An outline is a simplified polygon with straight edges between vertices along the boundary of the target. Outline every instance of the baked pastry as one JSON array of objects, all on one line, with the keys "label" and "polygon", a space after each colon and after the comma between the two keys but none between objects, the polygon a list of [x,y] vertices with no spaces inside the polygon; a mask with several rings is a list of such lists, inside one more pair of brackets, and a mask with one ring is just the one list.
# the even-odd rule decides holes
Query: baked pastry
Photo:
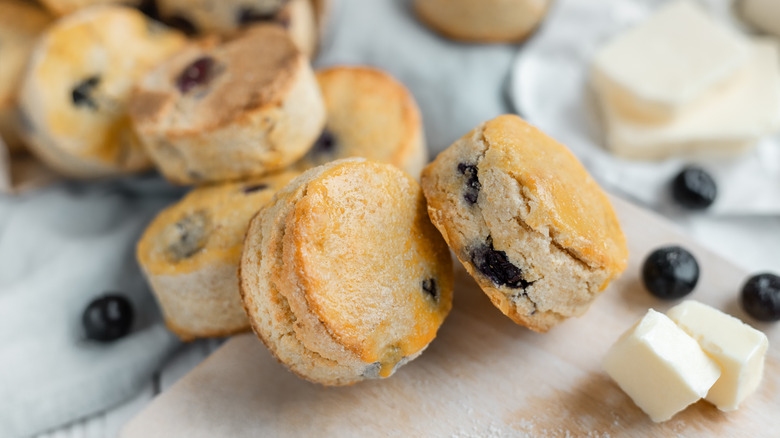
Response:
[{"label": "baked pastry", "polygon": [[52,18],[42,9],[34,5],[17,0],[0,0],[0,67],[0,134],[9,150],[19,150],[24,146],[18,128],[20,123],[17,112],[17,94],[22,78],[24,70],[37,37],[50,22]]},{"label": "baked pastry", "polygon": [[393,164],[417,178],[427,161],[427,153],[420,113],[414,98],[403,85],[381,70],[365,67],[334,67],[315,72],[324,99],[327,116],[325,129],[313,147],[296,166],[304,170],[339,158],[358,157]]},{"label": "baked pastry", "polygon": [[552,0],[414,0],[414,9],[418,17],[427,25],[436,31],[449,38],[462,41],[487,43],[498,42],[519,42],[530,36],[542,21]]},{"label": "baked pastry", "polygon": [[184,341],[202,337],[220,337],[246,330],[250,327],[238,291],[237,269],[241,253],[243,238],[250,220],[272,197],[274,193],[298,174],[292,171],[241,181],[196,188],[177,203],[162,211],[147,228],[137,246],[137,258],[140,266],[160,304],[167,326]]},{"label": "baked pastry", "polygon": [[325,124],[325,110],[320,92],[307,58],[301,54],[281,27],[260,24],[239,37],[220,45],[213,39],[194,42],[159,66],[140,81],[130,103],[130,115],[148,153],[164,176],[174,183],[185,184],[228,180],[261,175],[287,166],[299,159],[311,148]]},{"label": "baked pastry", "polygon": [[430,218],[468,271],[497,308],[516,322],[542,333],[566,318],[584,313],[595,298],[626,266],[627,252],[624,235],[607,197],[573,155],[563,146],[514,115],[504,115],[482,124],[442,152],[422,173],[422,186],[427,199]]},{"label": "baked pastry", "polygon": [[57,15],[60,16],[68,15],[81,9],[94,5],[109,4],[135,6],[139,5],[143,0],[39,0],[48,10]]},{"label": "baked pastry", "polygon": [[309,56],[313,55],[317,47],[318,35],[317,18],[312,0],[230,0],[217,2],[213,0],[157,0],[159,15],[163,21],[190,34],[211,34],[230,35],[240,28],[257,23],[275,23],[287,29],[291,38],[300,51]]},{"label": "baked pastry", "polygon": [[25,119],[24,134],[30,148],[40,159],[54,169],[68,176],[86,178],[128,173],[146,169],[150,163],[130,125],[126,110],[126,106],[132,83],[154,65],[181,47],[186,40],[180,33],[168,30],[152,21],[136,10],[120,6],[95,6],[77,12],[59,20],[46,30],[36,44],[22,84],[20,104]]},{"label": "baked pastry", "polygon": [[274,355],[293,372],[308,380],[326,385],[344,385],[371,378],[388,377],[400,366],[417,357],[432,340],[451,307],[453,281],[451,260],[446,245],[427,218],[422,190],[413,178],[391,165],[356,159],[343,159],[310,169],[277,193],[275,197],[250,223],[240,264],[240,291],[253,329]]}]

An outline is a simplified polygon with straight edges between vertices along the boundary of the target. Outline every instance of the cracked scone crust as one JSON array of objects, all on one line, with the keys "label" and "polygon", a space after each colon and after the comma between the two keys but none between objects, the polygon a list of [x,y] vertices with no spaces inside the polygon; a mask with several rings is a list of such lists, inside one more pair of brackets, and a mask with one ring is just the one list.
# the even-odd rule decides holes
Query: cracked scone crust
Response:
[{"label": "cracked scone crust", "polygon": [[511,319],[536,331],[544,332],[566,318],[583,314],[596,297],[626,266],[627,254],[625,239],[608,198],[573,155],[566,148],[516,116],[505,115],[480,125],[444,151],[422,173],[422,185],[428,204],[429,215],[459,259],[496,306]]},{"label": "cracked scone crust", "polygon": [[177,203],[162,211],[147,228],[137,246],[137,260],[159,302],[169,329],[185,340],[203,337],[220,337],[247,330],[249,326],[238,289],[237,270],[245,233],[250,220],[272,197],[276,191],[298,175],[294,172],[286,172],[243,181],[202,187],[193,190]]},{"label": "cracked scone crust", "polygon": [[144,77],[137,86],[130,103],[130,115],[149,155],[166,178],[175,183],[186,184],[221,181],[262,175],[286,167],[303,156],[317,139],[325,123],[325,109],[317,83],[307,58],[301,54],[281,27],[272,25],[258,25],[239,36],[220,45],[215,37],[193,42]]},{"label": "cracked scone crust", "polygon": [[274,355],[293,372],[308,380],[327,385],[351,384],[369,378],[388,377],[400,366],[416,357],[432,340],[451,307],[453,279],[451,259],[445,243],[428,219],[422,190],[414,179],[391,165],[355,159],[337,161],[309,170],[285,187],[250,223],[240,266],[240,290],[253,329]]},{"label": "cracked scone crust", "polygon": [[368,67],[338,66],[317,71],[316,75],[326,108],[327,118],[325,129],[312,148],[295,166],[303,170],[337,159],[352,157],[361,157],[371,160],[393,164],[418,179],[421,171],[427,160],[427,154],[420,112],[412,95],[402,84],[383,71]]}]

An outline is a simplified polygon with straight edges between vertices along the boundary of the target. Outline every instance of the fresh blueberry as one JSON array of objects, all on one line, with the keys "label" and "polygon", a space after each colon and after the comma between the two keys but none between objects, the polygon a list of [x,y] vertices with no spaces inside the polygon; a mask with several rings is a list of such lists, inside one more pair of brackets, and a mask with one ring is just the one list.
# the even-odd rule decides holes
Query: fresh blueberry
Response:
[{"label": "fresh blueberry", "polygon": [[684,207],[695,210],[706,209],[714,203],[717,195],[717,186],[712,176],[703,169],[695,166],[688,166],[681,171],[674,179],[672,185],[672,193],[674,200]]},{"label": "fresh blueberry", "polygon": [[686,250],[678,246],[671,246],[658,249],[651,253],[645,261],[642,270],[642,278],[645,286],[650,293],[661,299],[677,299],[687,295],[695,288],[699,277],[699,266],[693,255]]},{"label": "fresh blueberry", "polygon": [[463,196],[468,203],[473,205],[477,202],[479,193],[481,189],[481,184],[478,178],[478,169],[476,165],[463,163],[459,163],[457,168],[459,173],[467,177],[466,184]]},{"label": "fresh blueberry", "polygon": [[204,56],[195,60],[183,70],[176,80],[177,87],[181,93],[185,93],[198,86],[206,84],[212,78],[215,62],[213,58]]},{"label": "fresh blueberry", "polygon": [[741,299],[741,303],[743,308],[749,315],[758,320],[768,322],[780,320],[780,276],[769,273],[760,273],[749,278],[742,288]]},{"label": "fresh blueberry", "polygon": [[507,286],[511,288],[520,288],[524,289],[534,283],[525,280],[521,269],[511,263],[504,251],[494,250],[492,237],[488,236],[487,241],[471,250],[470,254],[473,265],[484,275],[489,278],[492,282],[499,286]]},{"label": "fresh blueberry", "polygon": [[438,301],[439,296],[439,292],[436,280],[434,278],[423,280],[422,287],[423,291],[430,295],[433,300]]},{"label": "fresh blueberry", "polygon": [[86,107],[97,111],[98,106],[93,97],[92,94],[94,90],[100,83],[100,76],[91,76],[76,85],[71,92],[71,96],[73,104],[78,107]]},{"label": "fresh blueberry", "polygon": [[131,303],[122,295],[111,294],[104,295],[92,301],[85,310],[82,317],[82,321],[85,332],[88,339],[104,342],[112,341],[123,337],[129,333],[132,325],[134,314]]}]

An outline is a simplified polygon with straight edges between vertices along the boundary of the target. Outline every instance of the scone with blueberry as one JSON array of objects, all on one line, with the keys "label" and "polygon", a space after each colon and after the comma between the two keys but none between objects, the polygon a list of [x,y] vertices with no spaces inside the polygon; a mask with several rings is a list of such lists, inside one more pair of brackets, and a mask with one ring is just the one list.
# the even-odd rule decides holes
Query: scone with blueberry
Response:
[{"label": "scone with blueberry", "polygon": [[427,160],[427,152],[420,112],[413,96],[402,84],[383,71],[368,67],[337,66],[317,71],[316,76],[323,96],[327,117],[325,129],[313,147],[295,167],[304,170],[339,158],[360,157],[392,164],[418,178]]},{"label": "scone with blueberry", "polygon": [[251,218],[271,199],[275,192],[297,175],[292,171],[242,181],[196,188],[180,201],[161,212],[147,228],[137,246],[137,259],[161,307],[167,326],[182,339],[187,340],[203,337],[220,337],[247,330],[249,326],[238,290],[237,269],[241,253],[243,238]]},{"label": "scone with blueberry", "polygon": [[136,131],[142,139],[146,150],[164,176],[174,183],[187,184],[232,180],[261,175],[284,168],[299,159],[311,148],[325,125],[325,110],[320,91],[307,58],[298,51],[285,31],[278,26],[260,25],[231,40],[220,42],[215,38],[195,41],[157,67],[139,82],[132,98],[129,111]]},{"label": "scone with blueberry", "polygon": [[517,116],[505,115],[482,124],[449,147],[423,170],[422,181],[430,217],[456,255],[497,308],[516,322],[543,333],[566,318],[583,314],[599,294],[627,265],[627,251],[625,239],[608,198],[569,150]]},{"label": "scone with blueberry", "polygon": [[118,6],[94,6],[60,19],[47,29],[36,43],[23,80],[20,97],[24,134],[30,148],[41,160],[54,169],[71,177],[90,178],[134,172],[150,168],[150,163],[131,127],[127,111],[127,102],[133,83],[155,65],[170,56],[186,42],[184,36],[152,21],[134,9]]},{"label": "scone with blueberry", "polygon": [[21,149],[23,145],[19,130],[20,122],[17,110],[17,94],[21,83],[25,68],[37,38],[52,19],[44,10],[35,5],[18,0],[0,0],[0,135],[9,149],[13,151]]},{"label": "scone with blueberry", "polygon": [[346,159],[332,162],[309,170],[287,185],[249,224],[240,265],[240,291],[253,329],[274,355],[293,372],[308,380],[326,385],[345,385],[372,378],[389,377],[397,368],[418,356],[433,339],[451,307],[453,282],[451,258],[445,243],[427,217],[424,197],[419,185],[412,177],[393,166],[359,159]]},{"label": "scone with blueberry", "polygon": [[261,23],[278,25],[286,30],[299,50],[308,56],[312,56],[316,50],[318,38],[318,17],[314,2],[308,0],[158,0],[157,3],[160,16],[163,21],[192,35],[205,35],[210,34],[229,35],[244,27]]}]

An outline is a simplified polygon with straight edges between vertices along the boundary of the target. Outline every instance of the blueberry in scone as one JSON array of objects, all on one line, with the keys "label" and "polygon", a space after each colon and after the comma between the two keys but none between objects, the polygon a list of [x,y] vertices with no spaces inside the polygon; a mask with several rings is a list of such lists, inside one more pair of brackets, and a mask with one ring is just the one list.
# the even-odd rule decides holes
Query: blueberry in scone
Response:
[{"label": "blueberry in scone", "polygon": [[423,194],[414,178],[391,165],[358,159],[346,159],[335,161],[309,170],[288,184],[250,223],[240,264],[240,291],[253,329],[274,355],[293,372],[308,380],[326,385],[345,385],[372,378],[389,377],[397,368],[418,356],[433,339],[451,307],[453,282],[451,258],[445,243],[428,219]]},{"label": "blueberry in scone", "polygon": [[447,148],[423,170],[421,182],[427,200],[430,217],[456,255],[497,308],[516,322],[537,331],[544,332],[569,317],[583,314],[599,294],[626,266],[627,252],[624,236],[607,197],[573,155],[566,148],[516,116],[504,115],[482,124]]},{"label": "blueberry in scone", "polygon": [[180,201],[161,212],[147,228],[137,246],[137,259],[161,307],[167,326],[182,339],[187,340],[203,337],[220,337],[249,329],[238,290],[237,270],[244,234],[253,215],[272,198],[275,192],[296,176],[296,172],[284,172],[267,176],[240,181],[196,188]]},{"label": "blueberry in scone", "polygon": [[131,100],[129,112],[135,128],[152,160],[166,178],[178,184],[190,184],[234,180],[261,175],[284,168],[299,159],[311,148],[325,125],[325,110],[320,91],[308,60],[295,47],[286,33],[278,26],[256,26],[236,38],[225,41],[209,38],[192,42],[149,73],[138,83]]}]

